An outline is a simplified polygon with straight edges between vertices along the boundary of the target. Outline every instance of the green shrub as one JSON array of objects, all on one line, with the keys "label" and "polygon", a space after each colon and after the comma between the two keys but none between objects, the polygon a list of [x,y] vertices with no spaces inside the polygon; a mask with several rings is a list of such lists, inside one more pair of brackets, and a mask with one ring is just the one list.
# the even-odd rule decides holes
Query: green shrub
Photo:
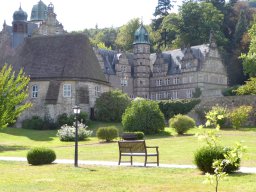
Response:
[{"label": "green shrub", "polygon": [[30,149],[27,154],[27,160],[29,164],[36,165],[50,164],[51,163],[56,159],[56,155],[54,151],[51,149],[43,147],[36,147],[31,149]]},{"label": "green shrub", "polygon": [[205,116],[207,120],[209,125],[211,125],[215,127],[218,125],[221,127],[219,128],[224,127],[224,126],[227,120],[227,116],[228,112],[227,108],[219,106],[220,105],[215,105],[217,106],[213,106],[210,111],[208,111],[205,115]]},{"label": "green shrub", "polygon": [[228,117],[229,117],[230,120],[232,125],[234,128],[238,128],[244,125],[248,119],[249,117],[249,115],[252,110],[252,106],[247,106],[243,105],[243,106],[238,107],[234,109],[230,112]]},{"label": "green shrub", "polygon": [[172,100],[162,101],[158,101],[158,104],[160,109],[164,115],[165,119],[167,119],[167,120],[178,114],[186,114],[192,110],[199,102],[200,104],[200,99],[183,99],[179,100]]},{"label": "green shrub", "polygon": [[170,127],[174,128],[178,134],[182,134],[184,133],[191,128],[195,127],[195,123],[194,119],[193,119],[190,117],[186,115],[183,115],[179,114],[175,116],[169,120],[169,123]]},{"label": "green shrub", "polygon": [[57,119],[57,123],[59,127],[63,125],[68,125],[72,126],[74,121],[74,119],[71,120],[71,117],[70,119],[67,113],[63,113],[63,114],[58,115]]},{"label": "green shrub", "polygon": [[[214,169],[212,166],[213,162],[216,160],[220,160],[225,159],[224,154],[225,154],[231,149],[227,148],[219,147],[221,146],[213,147],[208,146],[200,148],[198,151],[195,152],[194,157],[194,161],[196,165],[202,172],[207,173],[214,173]],[[235,162],[235,165],[229,164],[225,167],[224,171],[228,173],[238,170],[240,165],[240,160],[239,158],[237,162]]]},{"label": "green shrub", "polygon": [[[75,116],[74,114],[68,115],[67,113],[63,113],[63,114],[58,115],[57,120],[58,127],[60,127],[66,124],[67,125],[72,126],[74,124],[75,120]],[[89,122],[89,117],[87,113],[85,112],[81,112],[77,117],[78,121],[84,124],[88,124]]]},{"label": "green shrub", "polygon": [[236,94],[236,92],[235,92],[238,88],[240,86],[236,85],[235,86],[229,87],[222,90],[223,97],[224,96],[235,96]]},{"label": "green shrub", "polygon": [[98,129],[96,133],[96,134],[98,138],[98,139],[102,140],[106,140],[104,141],[109,142],[111,141],[118,137],[118,129],[114,127],[102,127]]},{"label": "green shrub", "polygon": [[44,122],[43,119],[42,119],[38,116],[34,116],[30,119],[27,119],[22,122],[22,128],[27,129],[42,130],[43,130],[43,126]]},{"label": "green shrub", "polygon": [[130,136],[130,135],[134,136],[136,140],[140,140],[144,139],[144,133],[142,132],[123,132],[122,134],[122,138],[125,139],[128,134],[128,139]]},{"label": "green shrub", "polygon": [[130,99],[128,95],[118,90],[113,90],[113,91],[102,93],[102,95],[98,98],[96,99],[95,108],[95,116],[97,120],[111,122],[121,122],[122,115],[127,107],[130,103]]},{"label": "green shrub", "polygon": [[125,131],[132,132],[140,131],[146,134],[153,134],[158,132],[164,129],[165,126],[164,121],[164,116],[163,114],[160,110],[158,105],[157,102],[143,99],[142,98],[138,98],[138,99],[133,100],[131,104],[125,111],[122,118],[122,124],[124,128]]},{"label": "green shrub", "polygon": [[[62,128],[58,130],[57,135],[61,141],[75,141],[75,130],[76,130],[74,126],[72,126],[64,125],[60,127]],[[90,136],[92,135],[92,131],[88,130],[85,129],[87,128],[84,124],[80,123],[78,125],[78,140],[80,141],[84,140]]]}]

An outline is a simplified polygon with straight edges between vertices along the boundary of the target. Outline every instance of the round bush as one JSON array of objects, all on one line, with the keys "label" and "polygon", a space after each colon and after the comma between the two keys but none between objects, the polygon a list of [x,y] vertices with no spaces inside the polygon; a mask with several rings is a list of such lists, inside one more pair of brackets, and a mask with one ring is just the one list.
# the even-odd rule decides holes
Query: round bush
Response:
[{"label": "round bush", "polygon": [[195,127],[195,123],[194,119],[193,119],[190,117],[186,115],[183,115],[179,114],[175,116],[169,120],[169,123],[170,127],[174,128],[178,134],[183,134],[191,128]]},{"label": "round bush", "polygon": [[[214,173],[214,169],[212,167],[214,160],[224,159],[224,154],[231,149],[227,148],[224,149],[224,148],[220,146],[214,147],[207,146],[199,149],[194,155],[194,161],[196,165],[202,172],[207,173]],[[224,171],[228,173],[235,171],[239,169],[240,159],[238,159],[237,164],[238,165],[234,165],[230,164],[225,167]]]},{"label": "round bush", "polygon": [[113,90],[113,91],[102,93],[100,97],[98,98],[97,99],[95,105],[95,115],[97,120],[111,122],[121,122],[122,115],[127,107],[130,103],[130,99],[128,95],[121,92],[122,91],[117,90]]},{"label": "round bush", "polygon": [[159,131],[164,130],[165,125],[164,120],[164,116],[159,107],[157,103],[158,102],[143,99],[139,98],[140,99],[135,99],[131,104],[125,111],[122,118],[122,123],[125,131],[132,132],[140,131],[146,134],[153,134],[159,132]]},{"label": "round bush", "polygon": [[102,127],[98,129],[96,133],[96,134],[98,138],[98,139],[105,140],[107,142],[109,142],[118,137],[118,129],[114,127]]},{"label": "round bush", "polygon": [[52,149],[41,147],[37,147],[30,149],[27,154],[27,160],[29,164],[36,165],[50,164],[56,159],[56,155],[54,151]]}]

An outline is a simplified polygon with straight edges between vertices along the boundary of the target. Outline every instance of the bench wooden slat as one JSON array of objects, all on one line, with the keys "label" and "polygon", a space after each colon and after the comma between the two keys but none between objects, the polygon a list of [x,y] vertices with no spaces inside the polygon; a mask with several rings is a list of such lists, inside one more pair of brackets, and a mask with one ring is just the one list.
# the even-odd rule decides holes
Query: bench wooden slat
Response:
[{"label": "bench wooden slat", "polygon": [[[129,156],[131,165],[132,165],[133,161],[132,157],[135,156],[144,156],[145,158],[144,165],[145,167],[147,163],[157,163],[157,166],[159,166],[159,155],[158,146],[146,146],[145,140],[127,140],[125,141],[118,141],[119,151],[119,164],[118,162],[119,166],[121,162],[125,162],[123,161],[121,161],[122,156]],[[147,157],[149,156],[156,156],[157,158],[157,162],[147,162]],[[154,148],[156,149],[156,153],[147,153],[147,148]]]}]

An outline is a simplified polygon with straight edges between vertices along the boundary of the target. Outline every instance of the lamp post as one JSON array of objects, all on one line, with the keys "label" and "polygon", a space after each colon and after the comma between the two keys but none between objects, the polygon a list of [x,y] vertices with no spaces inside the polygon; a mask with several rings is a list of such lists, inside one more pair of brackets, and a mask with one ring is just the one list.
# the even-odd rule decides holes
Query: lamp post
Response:
[{"label": "lamp post", "polygon": [[75,125],[75,150],[74,165],[76,167],[78,167],[78,124],[77,115],[80,114],[80,107],[76,105],[76,106],[73,107],[73,111],[75,115],[75,122],[76,120]]}]

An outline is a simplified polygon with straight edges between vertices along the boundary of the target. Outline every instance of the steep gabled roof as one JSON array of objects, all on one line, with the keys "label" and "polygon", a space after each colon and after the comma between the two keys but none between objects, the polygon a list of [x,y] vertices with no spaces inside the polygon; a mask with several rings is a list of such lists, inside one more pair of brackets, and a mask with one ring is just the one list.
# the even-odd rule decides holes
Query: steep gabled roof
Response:
[{"label": "steep gabled roof", "polygon": [[85,35],[79,34],[66,34],[64,35],[44,36],[28,38],[26,40],[22,46],[20,46],[16,53],[16,57],[13,59],[14,68],[18,69],[23,67],[27,75],[30,75],[31,79],[64,79],[69,80],[74,79],[87,80],[85,79],[107,82],[98,62],[95,54],[90,44],[88,39]]}]

